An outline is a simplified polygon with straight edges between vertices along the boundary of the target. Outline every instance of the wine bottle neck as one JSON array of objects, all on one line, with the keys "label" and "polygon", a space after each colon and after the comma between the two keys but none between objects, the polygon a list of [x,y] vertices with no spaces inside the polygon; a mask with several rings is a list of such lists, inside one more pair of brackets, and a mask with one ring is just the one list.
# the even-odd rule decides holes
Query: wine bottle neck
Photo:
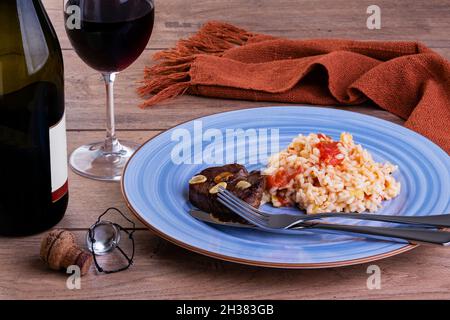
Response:
[{"label": "wine bottle neck", "polygon": [[[0,0],[0,94],[16,91],[39,79],[41,73],[52,68],[52,66],[47,68],[48,64],[56,65],[54,60],[62,60],[58,54],[59,46],[56,37],[40,0]],[[55,68],[53,72],[57,72]]]}]

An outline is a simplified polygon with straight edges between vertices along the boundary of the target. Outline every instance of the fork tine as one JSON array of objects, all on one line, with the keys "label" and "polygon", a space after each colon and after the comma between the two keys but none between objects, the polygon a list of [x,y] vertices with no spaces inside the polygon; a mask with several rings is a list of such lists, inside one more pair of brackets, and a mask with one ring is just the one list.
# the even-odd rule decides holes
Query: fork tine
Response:
[{"label": "fork tine", "polygon": [[246,208],[241,206],[241,204],[237,201],[228,195],[223,193],[219,191],[218,198],[225,202],[231,206],[236,210],[238,210],[244,212],[249,215],[254,216],[259,219],[263,217],[261,217],[257,216],[257,215]]},{"label": "fork tine", "polygon": [[231,196],[220,191],[218,196],[223,199],[228,201],[228,202],[233,204],[238,210],[245,211],[249,214],[250,214],[259,218],[259,219],[266,220],[269,218],[265,216],[260,214],[257,212],[252,210],[247,207],[242,205],[242,203],[243,201],[237,198]]},{"label": "fork tine", "polygon": [[218,188],[220,189],[219,193],[221,193],[225,196],[231,200],[232,200],[238,205],[243,208],[245,208],[264,218],[265,219],[269,217],[268,214],[264,213],[264,212],[252,206],[246,202],[242,200],[229,191],[223,188]]},{"label": "fork tine", "polygon": [[266,217],[259,215],[256,213],[241,205],[243,201],[233,195],[229,192],[224,192],[227,191],[223,188],[219,188],[218,199],[223,201],[227,206],[230,209],[236,213],[245,215],[244,218],[249,219],[255,223],[260,225],[262,224],[267,225]]},{"label": "fork tine", "polygon": [[230,202],[229,201],[228,199],[224,199],[220,197],[218,197],[218,201],[223,205],[229,209],[242,217],[246,220],[256,225],[256,226],[265,227],[265,223],[254,215],[245,210],[242,210],[234,204]]}]

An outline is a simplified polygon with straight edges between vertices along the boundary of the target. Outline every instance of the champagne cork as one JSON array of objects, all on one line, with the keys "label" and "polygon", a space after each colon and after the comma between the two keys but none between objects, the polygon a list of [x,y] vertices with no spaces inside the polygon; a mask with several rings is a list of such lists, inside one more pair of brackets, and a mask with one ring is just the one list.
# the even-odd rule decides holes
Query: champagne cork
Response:
[{"label": "champagne cork", "polygon": [[53,270],[65,270],[72,265],[77,265],[80,269],[81,275],[84,275],[88,272],[93,260],[91,253],[84,250],[76,245],[74,235],[69,231],[58,229],[56,229],[49,232],[43,239],[41,243],[40,256],[43,261]]}]

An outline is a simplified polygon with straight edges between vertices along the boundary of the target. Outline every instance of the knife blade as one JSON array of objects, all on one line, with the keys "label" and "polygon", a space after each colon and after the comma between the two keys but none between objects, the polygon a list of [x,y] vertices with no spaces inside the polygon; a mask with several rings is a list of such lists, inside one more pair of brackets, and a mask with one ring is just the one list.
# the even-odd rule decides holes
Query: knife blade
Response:
[{"label": "knife blade", "polygon": [[237,222],[226,222],[216,219],[210,214],[206,212],[199,210],[195,209],[191,209],[189,212],[190,215],[195,218],[204,222],[205,222],[218,225],[234,227],[243,228],[253,228],[251,229],[257,228],[253,225],[249,225]]},{"label": "knife blade", "polygon": [[[196,219],[205,222],[212,224],[224,226],[241,228],[256,229],[263,230],[251,224],[246,224],[238,222],[229,222],[231,221],[226,222],[216,219],[210,214],[201,210],[195,209],[191,209],[189,212],[190,215]],[[306,229],[315,225],[317,223],[307,222],[300,225],[286,229],[279,229],[271,231],[277,233],[285,233],[300,230]]]}]

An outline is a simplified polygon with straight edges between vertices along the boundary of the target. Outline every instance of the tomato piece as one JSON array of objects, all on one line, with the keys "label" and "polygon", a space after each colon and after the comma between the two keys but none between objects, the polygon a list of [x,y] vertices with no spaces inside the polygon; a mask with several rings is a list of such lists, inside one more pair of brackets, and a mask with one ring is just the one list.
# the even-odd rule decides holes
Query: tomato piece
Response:
[{"label": "tomato piece", "polygon": [[320,133],[318,135],[319,140],[320,139],[329,140],[330,138],[330,137],[324,134]]},{"label": "tomato piece", "polygon": [[286,171],[282,168],[272,175],[267,177],[267,184],[268,188],[279,187],[280,187],[284,185],[288,183],[287,178],[285,172]]},{"label": "tomato piece", "polygon": [[268,176],[266,181],[269,189],[275,187],[279,188],[285,186],[300,173],[304,171],[302,167],[299,167],[291,172],[287,172],[284,168],[280,168],[276,173],[270,176]]},{"label": "tomato piece", "polygon": [[280,203],[282,208],[283,207],[287,207],[292,206],[292,202],[288,199],[286,199],[283,197],[278,197],[277,195],[277,199]]},{"label": "tomato piece", "polygon": [[343,160],[343,156],[341,160],[341,158],[337,158],[337,156],[341,154],[339,149],[338,146],[339,142],[322,141],[316,144],[316,148],[318,148],[320,152],[320,156],[319,160],[325,164],[334,166],[340,164]]},{"label": "tomato piece", "polygon": [[299,167],[297,168],[291,172],[288,176],[288,180],[289,182],[292,178],[293,179],[299,174],[303,172],[303,167]]}]

